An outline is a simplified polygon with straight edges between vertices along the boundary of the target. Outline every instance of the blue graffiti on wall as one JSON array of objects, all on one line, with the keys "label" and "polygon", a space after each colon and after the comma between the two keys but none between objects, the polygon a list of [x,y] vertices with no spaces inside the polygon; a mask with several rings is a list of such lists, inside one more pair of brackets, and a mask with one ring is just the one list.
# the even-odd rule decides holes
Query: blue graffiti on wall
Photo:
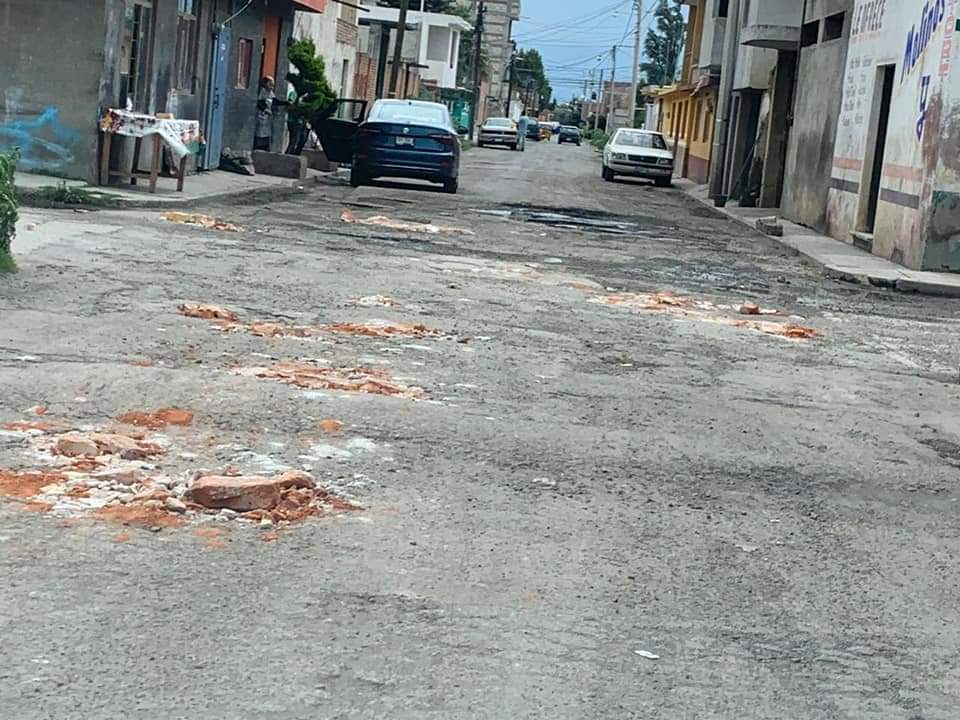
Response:
[{"label": "blue graffiti on wall", "polygon": [[919,114],[916,126],[916,135],[918,140],[922,140],[924,128],[927,116],[930,82],[932,78],[928,75],[924,75],[921,80],[921,88]]},{"label": "blue graffiti on wall", "polygon": [[60,121],[57,108],[51,106],[46,108],[34,118],[14,120],[0,123],[0,148],[19,148],[21,159],[18,166],[25,170],[33,170],[56,171],[74,162],[74,154],[68,145],[78,141],[80,135],[74,130]]},{"label": "blue graffiti on wall", "polygon": [[901,73],[901,84],[918,63],[931,40],[945,18],[946,11],[945,0],[927,0],[921,10],[921,18],[919,31],[915,25],[908,30],[903,63]]}]

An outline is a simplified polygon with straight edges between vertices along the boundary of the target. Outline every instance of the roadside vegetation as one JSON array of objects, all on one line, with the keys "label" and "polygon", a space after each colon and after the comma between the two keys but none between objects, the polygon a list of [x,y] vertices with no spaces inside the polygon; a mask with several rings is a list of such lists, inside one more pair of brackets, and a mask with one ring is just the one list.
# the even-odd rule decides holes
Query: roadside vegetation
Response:
[{"label": "roadside vegetation", "polygon": [[14,174],[18,159],[18,152],[15,150],[7,153],[0,153],[0,272],[9,272],[14,271],[16,267],[11,250],[11,246],[15,233],[18,211],[16,192],[14,182]]}]

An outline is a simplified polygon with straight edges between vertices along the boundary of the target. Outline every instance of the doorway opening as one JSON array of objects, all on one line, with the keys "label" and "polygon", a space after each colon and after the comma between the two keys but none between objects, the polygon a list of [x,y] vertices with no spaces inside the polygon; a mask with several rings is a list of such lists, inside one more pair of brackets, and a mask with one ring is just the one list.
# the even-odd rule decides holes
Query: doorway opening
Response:
[{"label": "doorway opening", "polygon": [[867,153],[865,159],[860,193],[859,214],[857,227],[860,232],[872,234],[874,230],[882,179],[882,171],[889,124],[889,117],[896,70],[896,65],[878,66],[868,134]]}]

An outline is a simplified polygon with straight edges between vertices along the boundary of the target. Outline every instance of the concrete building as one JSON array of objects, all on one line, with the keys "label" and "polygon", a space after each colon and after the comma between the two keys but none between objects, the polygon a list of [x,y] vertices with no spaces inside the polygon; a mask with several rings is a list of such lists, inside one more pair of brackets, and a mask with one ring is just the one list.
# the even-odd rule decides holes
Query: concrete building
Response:
[{"label": "concrete building", "polygon": [[[410,10],[407,15],[401,58],[404,66],[400,70],[401,74],[410,78],[400,93],[404,98],[418,95],[421,89],[434,93],[439,90],[456,88],[456,81],[461,34],[472,29],[470,23],[455,15]],[[399,22],[399,10],[394,8],[370,6],[360,19],[361,24],[371,28],[363,43],[364,48],[371,57],[383,58],[382,63],[374,63],[389,77],[397,26]],[[389,95],[389,88],[374,93],[377,98]]]},{"label": "concrete building", "polygon": [[717,0],[683,0],[689,7],[685,47],[678,82],[657,91],[657,129],[668,137],[675,151],[675,167],[677,174],[699,183],[707,183],[711,163],[714,120],[726,17],[721,16],[722,6]]},{"label": "concrete building", "polygon": [[902,0],[896,3],[858,2],[852,16],[843,85],[843,101],[838,120],[826,217],[828,231],[836,238],[860,244],[874,253],[914,269],[960,271],[960,68],[956,67],[960,40],[956,32],[958,8],[956,0]]},{"label": "concrete building", "polygon": [[294,36],[299,39],[308,38],[313,40],[317,48],[318,55],[324,59],[327,78],[333,90],[341,97],[351,97],[353,92],[353,81],[356,71],[358,48],[358,11],[356,5],[329,0],[323,7],[323,11],[318,13],[297,12],[295,17]]},{"label": "concrete building", "polygon": [[[106,108],[126,107],[145,113],[171,112],[177,117],[200,120],[208,151],[198,161],[204,167],[217,167],[223,146],[246,150],[252,148],[259,77],[269,74],[276,78],[278,97],[286,94],[287,40],[292,32],[295,9],[316,10],[323,0],[259,0],[248,5],[226,0],[85,0],[81,11],[74,0],[0,0],[0,88],[3,94],[3,113],[0,117],[0,148],[20,147],[21,169],[94,182],[98,174],[98,119]],[[283,138],[284,115],[281,111],[276,118],[274,140],[277,150]],[[122,158],[122,143],[114,143],[118,163]]]},{"label": "concrete building", "polygon": [[790,220],[821,231],[826,230],[826,215],[831,182],[837,124],[842,104],[844,74],[837,69],[845,67],[851,25],[853,18],[854,0],[808,0],[802,28],[795,88],[791,112],[792,124],[788,127],[787,149],[781,206],[783,216]]},{"label": "concrete building", "polygon": [[[770,90],[779,77],[781,84],[793,76],[789,69],[789,54],[792,47],[794,59],[798,39],[802,4],[794,0],[732,0],[716,3],[717,15],[726,18],[723,34],[724,40],[721,72],[727,76],[721,85],[729,84],[731,95],[727,98],[719,98],[711,172],[716,195],[738,199],[747,204],[756,204],[763,182],[764,159],[767,155],[771,110],[774,104]],[[783,100],[792,94],[792,87],[780,88],[777,94],[775,122],[786,122],[786,116],[780,112]],[[797,38],[791,46],[789,25],[783,25],[791,12],[797,14],[794,22]],[[781,157],[779,178],[774,185],[777,189],[782,178],[783,149],[773,148],[773,152]],[[719,148],[724,152],[719,158],[715,154]],[[779,60],[780,72],[775,74]],[[781,51],[787,54],[782,57],[777,54]],[[775,139],[783,137],[774,132]]]}]

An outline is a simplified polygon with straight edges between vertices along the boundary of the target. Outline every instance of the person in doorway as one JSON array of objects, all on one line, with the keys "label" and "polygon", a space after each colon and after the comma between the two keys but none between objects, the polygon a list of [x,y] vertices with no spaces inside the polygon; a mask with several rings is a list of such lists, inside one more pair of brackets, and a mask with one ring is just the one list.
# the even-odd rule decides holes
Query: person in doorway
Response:
[{"label": "person in doorway", "polygon": [[260,82],[257,104],[254,145],[254,150],[263,150],[267,151],[271,149],[273,129],[273,116],[275,108],[280,105],[286,105],[287,101],[277,100],[275,93],[275,82],[272,76],[264,76]]}]

